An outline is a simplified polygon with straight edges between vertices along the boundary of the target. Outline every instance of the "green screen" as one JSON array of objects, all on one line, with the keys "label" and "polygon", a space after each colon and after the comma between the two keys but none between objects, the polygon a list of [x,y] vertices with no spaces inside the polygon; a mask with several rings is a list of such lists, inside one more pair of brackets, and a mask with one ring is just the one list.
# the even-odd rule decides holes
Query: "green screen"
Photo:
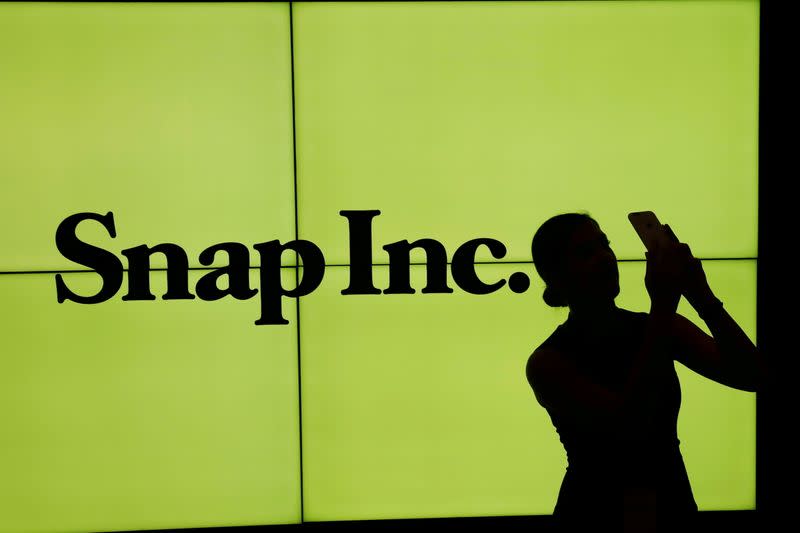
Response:
[{"label": "green screen", "polygon": [[[197,256],[209,244],[227,241],[255,243],[267,237],[290,241],[294,234],[290,30],[287,4],[261,4],[5,3],[0,8],[0,117],[0,156],[3,179],[13,185],[14,195],[7,195],[0,217],[3,228],[18,228],[1,234],[0,246],[15,253],[3,254],[0,265],[3,270],[56,269],[77,268],[59,254],[53,243],[54,228],[68,215],[85,211],[115,214],[118,236],[112,240],[98,224],[79,226],[79,237],[114,252],[144,243],[175,242],[187,251],[191,266],[200,267]],[[165,260],[159,253],[150,260],[153,267],[165,267]]]},{"label": "green screen", "polygon": [[[0,531],[100,531],[298,522],[300,518],[300,472],[296,326],[254,327],[252,319],[257,302],[180,300],[165,302],[126,302],[116,299],[97,305],[78,306],[55,302],[52,274],[0,275],[0,299],[5,307],[4,349],[0,364],[0,418],[3,434],[0,457],[2,512],[0,516]],[[90,293],[100,287],[95,273],[68,273],[65,281],[77,290]],[[152,275],[153,291],[160,295],[167,289],[163,271]],[[189,281],[195,282],[200,273],[192,270]],[[294,272],[284,268],[286,278],[294,278]]]},{"label": "green screen", "polygon": [[[301,3],[295,7],[295,61],[299,220],[301,235],[320,244],[332,264],[348,262],[346,234],[331,222],[339,209],[381,209],[380,231],[385,243],[431,235],[451,249],[478,235],[499,238],[510,248],[507,260],[529,260],[532,232],[555,212],[588,209],[612,235],[619,259],[642,258],[642,246],[625,215],[640,208],[653,210],[703,257],[755,257],[757,240],[757,142],[758,4],[754,2],[631,2]],[[478,258],[494,261],[484,248]]]},{"label": "green screen", "polygon": [[[320,289],[301,300],[305,514],[308,520],[372,519],[376,518],[548,514],[553,510],[566,464],[565,452],[545,410],[538,405],[525,379],[526,358],[566,316],[567,309],[553,310],[531,296],[544,290],[540,281],[525,296],[504,289],[479,297],[465,293],[435,294],[341,296],[338,289],[347,285],[348,268],[331,267]],[[755,506],[755,395],[724,387],[697,375],[676,362],[683,395],[678,434],[696,500],[701,510],[749,509]],[[741,261],[708,261],[703,264],[711,286],[751,339],[755,337],[755,260]],[[620,263],[620,308],[647,312],[650,302],[643,284],[644,262]],[[489,283],[520,270],[534,275],[531,265],[480,265],[476,272]],[[412,285],[418,288],[425,287],[425,266],[412,267]],[[684,299],[678,311],[709,332]],[[388,267],[376,267],[376,286],[387,286]]]},{"label": "green screen", "polygon": [[[0,365],[0,531],[100,531],[369,519],[550,514],[557,497],[567,458],[545,410],[538,405],[524,375],[526,358],[568,315],[541,302],[543,286],[530,261],[530,238],[542,222],[560,212],[587,211],[598,220],[620,260],[620,308],[647,311],[642,244],[626,219],[628,211],[653,210],[703,259],[710,286],[751,339],[756,339],[758,51],[759,3],[720,1],[524,2],[129,3],[4,3],[0,9],[0,169],[7,194],[0,215],[0,303],[6,327]],[[321,285],[296,304],[284,297],[285,325],[255,325],[260,299],[164,300],[165,272],[150,274],[155,301],[121,301],[127,286],[102,305],[57,304],[54,271],[83,270],[63,275],[68,287],[87,296],[100,290],[100,276],[60,255],[53,237],[60,221],[78,212],[115,215],[116,238],[92,221],[78,226],[78,238],[115,253],[142,244],[177,243],[189,256],[189,291],[204,273],[197,254],[217,242],[238,242],[250,247],[250,287],[259,287],[259,257],[252,244],[298,237],[319,245],[327,265]],[[755,395],[718,385],[676,364],[684,393],[677,434],[700,510],[755,508]],[[502,261],[479,249],[477,274],[488,283],[524,271],[532,280],[526,293],[468,294],[448,278],[453,294],[423,294],[425,265],[410,267],[415,294],[341,295],[349,280],[348,224],[338,211],[380,209],[373,223],[373,277],[379,290],[388,287],[386,243],[430,237],[444,244],[449,260],[461,244],[478,236],[501,240],[509,250]],[[285,288],[295,286],[295,262],[287,252],[282,273]],[[684,300],[678,311],[709,331]],[[162,253],[151,256],[152,268],[168,266]],[[216,255],[214,267],[228,264],[224,253]]]}]

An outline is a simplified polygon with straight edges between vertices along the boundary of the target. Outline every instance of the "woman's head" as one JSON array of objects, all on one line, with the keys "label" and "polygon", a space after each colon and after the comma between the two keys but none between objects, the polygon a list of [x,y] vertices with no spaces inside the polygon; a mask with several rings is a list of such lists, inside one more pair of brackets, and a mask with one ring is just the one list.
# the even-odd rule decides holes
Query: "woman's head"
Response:
[{"label": "woman's head", "polygon": [[535,234],[532,241],[532,257],[536,270],[546,285],[543,298],[547,305],[553,307],[562,307],[581,302],[606,302],[613,299],[619,294],[618,273],[616,258],[605,235],[592,217],[584,213],[567,213],[554,216],[542,224]]}]

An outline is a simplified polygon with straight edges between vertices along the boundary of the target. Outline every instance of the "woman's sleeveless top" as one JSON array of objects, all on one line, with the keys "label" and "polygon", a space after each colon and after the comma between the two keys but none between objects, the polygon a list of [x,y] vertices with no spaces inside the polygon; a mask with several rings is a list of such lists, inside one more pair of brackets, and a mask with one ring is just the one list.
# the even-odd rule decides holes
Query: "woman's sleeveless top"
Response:
[{"label": "woman's sleeveless top", "polygon": [[[677,421],[681,400],[680,382],[671,363],[658,379],[658,398],[653,411],[653,431],[638,432],[638,428],[626,428],[625,432],[593,424],[584,428],[578,420],[561,419],[549,410],[550,416],[567,454],[568,464],[554,513],[557,518],[582,520],[595,526],[603,522],[615,522],[620,517],[626,488],[634,486],[647,487],[655,491],[659,513],[662,520],[666,517],[677,517],[698,511],[680,451],[677,433]],[[617,309],[621,326],[620,333],[605,341],[591,340],[578,329],[571,318],[561,325],[543,344],[556,349],[561,356],[568,358],[589,381],[620,393],[636,353],[642,345],[648,314]]]}]

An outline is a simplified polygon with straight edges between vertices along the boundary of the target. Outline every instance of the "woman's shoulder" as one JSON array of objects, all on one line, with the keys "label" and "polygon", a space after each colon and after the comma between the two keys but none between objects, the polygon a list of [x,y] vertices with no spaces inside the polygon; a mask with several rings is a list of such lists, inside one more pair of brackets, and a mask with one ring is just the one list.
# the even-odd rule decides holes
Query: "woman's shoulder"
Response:
[{"label": "woman's shoulder", "polygon": [[[571,352],[570,350],[575,348],[574,343],[579,342],[575,337],[575,332],[570,329],[568,321],[559,325],[528,357],[526,368],[529,374],[538,367],[547,366],[549,362]],[[619,315],[626,324],[623,326],[624,330],[630,331],[644,328],[649,313],[618,308]]]},{"label": "woman's shoulder", "polygon": [[534,372],[536,368],[548,363],[553,357],[558,357],[563,347],[564,337],[566,333],[566,329],[565,324],[561,324],[536,348],[535,348],[528,358],[526,366],[526,373],[530,376]]}]

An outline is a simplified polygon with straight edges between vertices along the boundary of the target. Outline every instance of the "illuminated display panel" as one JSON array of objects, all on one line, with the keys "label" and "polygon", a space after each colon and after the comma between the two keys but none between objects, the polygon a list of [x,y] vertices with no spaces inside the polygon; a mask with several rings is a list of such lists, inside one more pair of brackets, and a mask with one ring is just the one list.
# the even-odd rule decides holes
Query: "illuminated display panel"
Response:
[{"label": "illuminated display panel", "polygon": [[[370,519],[551,514],[567,461],[563,448],[545,410],[538,405],[525,377],[526,358],[566,317],[567,309],[549,309],[537,298],[544,287],[535,283],[527,294],[518,295],[505,288],[480,298],[461,292],[450,294],[419,294],[425,283],[424,266],[413,266],[411,283],[419,292],[409,295],[370,295],[343,297],[338,291],[348,283],[348,267],[329,268],[322,286],[301,302],[301,323],[304,459],[304,508],[306,520]],[[753,509],[755,504],[755,395],[727,388],[696,375],[677,363],[683,394],[678,433],[694,492],[700,510]],[[755,261],[705,261],[708,281],[750,338],[755,339]],[[620,308],[647,312],[650,302],[643,284],[644,262],[620,262]],[[487,282],[506,278],[515,271],[533,272],[531,265],[479,265],[478,274]],[[388,286],[388,267],[375,267],[376,287]],[[679,312],[696,323],[702,324],[683,299]]]},{"label": "illuminated display panel", "polygon": [[[320,244],[331,264],[348,262],[346,234],[333,220],[339,209],[382,209],[377,225],[385,242],[434,236],[450,249],[475,236],[496,237],[508,246],[507,260],[530,260],[530,233],[557,210],[591,210],[615,236],[618,258],[643,258],[641,245],[624,214],[649,208],[681,231],[678,235],[704,257],[755,257],[757,228],[757,136],[758,4],[754,2],[466,2],[298,3],[294,15],[299,234]],[[494,261],[485,249],[479,257]],[[387,262],[382,252],[374,260]]]},{"label": "illuminated display panel", "polygon": [[[100,531],[299,522],[300,518],[300,458],[296,326],[254,327],[252,317],[257,311],[257,302],[180,300],[165,302],[126,302],[116,299],[97,306],[55,303],[52,274],[9,274],[0,276],[0,302],[14,302],[13,312],[5,312],[4,349],[0,364],[0,419],[3,429],[0,459],[0,499],[4,502],[0,522],[1,531]],[[85,292],[97,291],[100,277],[91,273],[72,273],[63,275],[70,286]],[[162,295],[166,288],[164,272],[152,274],[153,290]],[[286,285],[291,285],[295,270],[283,268]],[[202,271],[191,271],[189,280],[195,282]],[[294,303],[287,304],[287,312],[295,313]],[[258,282],[253,271],[250,284]]]},{"label": "illuminated display panel", "polygon": [[[0,275],[4,317],[10,325],[0,375],[0,419],[6,432],[0,462],[6,480],[0,488],[11,512],[0,513],[0,530],[98,530],[260,524],[347,519],[550,514],[566,464],[562,446],[524,379],[526,357],[567,314],[542,304],[540,281],[530,265],[480,265],[478,273],[497,280],[521,269],[533,278],[524,295],[503,289],[491,295],[449,294],[343,296],[348,268],[329,266],[322,286],[301,302],[303,515],[301,511],[297,320],[292,302],[283,303],[290,326],[254,326],[259,300],[163,301],[163,273],[152,274],[157,302],[111,301],[95,306],[56,303],[53,274]],[[388,260],[380,245],[404,239],[436,238],[452,253],[462,242],[482,235],[507,244],[509,260],[529,261],[530,238],[540,223],[557,212],[587,210],[600,221],[620,259],[641,259],[644,251],[624,216],[630,210],[653,209],[699,256],[748,259],[704,262],[712,287],[752,340],[755,330],[758,2],[641,2],[355,3],[293,4],[299,235],[319,245],[330,265],[347,263],[347,225],[340,209],[382,209],[374,224],[375,262]],[[58,254],[52,237],[59,222],[76,211],[115,212],[118,236],[112,239],[97,223],[79,227],[79,237],[114,252],[136,245],[175,242],[186,250],[193,267],[201,250],[214,243],[294,239],[290,18],[288,4],[16,4],[0,5],[0,54],[5,70],[0,90],[0,170],[14,186],[1,216],[4,272],[81,268]],[[755,507],[755,396],[713,383],[679,367],[683,396],[678,436],[700,510]],[[621,307],[645,311],[644,263],[622,263]],[[88,294],[100,287],[97,274],[71,274],[67,283]],[[386,268],[376,266],[376,286],[386,288]],[[679,311],[703,326],[684,301]],[[422,267],[413,267],[412,279],[419,290]],[[295,271],[284,269],[285,286],[291,287]],[[157,253],[152,267],[166,266]]]},{"label": "illuminated display panel", "polygon": [[[3,72],[0,87],[0,157],[4,179],[13,182],[15,195],[7,195],[0,214],[0,225],[15,229],[0,234],[0,248],[15,251],[0,258],[0,270],[85,269],[61,256],[52,241],[56,226],[67,216],[79,212],[115,213],[117,235],[114,239],[97,223],[79,227],[79,237],[116,253],[132,246],[170,242],[180,244],[187,252],[191,266],[200,266],[198,252],[220,241],[252,243],[278,238],[286,242],[294,237],[291,82],[289,10],[286,4],[15,3],[0,5],[0,62]],[[153,267],[165,267],[163,255],[155,254],[151,260]],[[261,264],[256,254],[250,264]]]}]

